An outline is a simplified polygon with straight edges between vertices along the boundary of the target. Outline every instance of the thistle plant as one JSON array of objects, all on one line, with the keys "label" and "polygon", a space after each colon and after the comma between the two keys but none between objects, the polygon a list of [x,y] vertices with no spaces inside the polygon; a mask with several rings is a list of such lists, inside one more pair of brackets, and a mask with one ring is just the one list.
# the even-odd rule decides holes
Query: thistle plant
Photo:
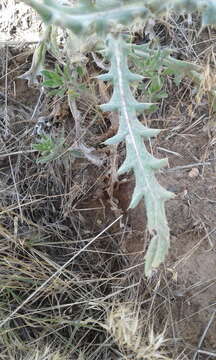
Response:
[{"label": "thistle plant", "polygon": [[106,144],[117,144],[124,140],[126,144],[126,156],[125,160],[118,171],[119,175],[128,172],[132,170],[135,176],[136,183],[131,202],[129,207],[132,208],[136,207],[140,200],[144,197],[148,222],[148,229],[152,235],[152,239],[146,257],[145,271],[148,275],[153,267],[157,267],[164,258],[168,250],[169,244],[169,230],[166,219],[164,202],[172,197],[172,194],[161,187],[154,174],[157,169],[159,169],[167,164],[167,159],[155,159],[147,150],[143,140],[148,139],[158,134],[161,131],[157,129],[149,129],[139,122],[137,115],[138,112],[146,110],[150,108],[152,104],[140,103],[133,97],[130,87],[130,82],[140,80],[140,76],[131,72],[128,68],[127,57],[130,45],[125,42],[120,35],[115,36],[111,35],[108,38],[108,45],[107,54],[110,58],[111,66],[110,70],[108,74],[100,75],[98,78],[105,81],[112,81],[113,85],[113,95],[109,103],[101,106],[103,111],[118,111],[119,115],[119,128],[117,134],[113,137],[106,141]]},{"label": "thistle plant", "polygon": [[[113,93],[109,102],[101,106],[102,110],[108,112],[117,112],[119,116],[119,127],[116,135],[106,141],[108,145],[118,144],[124,140],[126,147],[126,157],[118,171],[118,175],[132,171],[135,178],[135,187],[130,204],[130,208],[136,207],[140,200],[144,200],[146,209],[148,230],[151,235],[151,241],[145,257],[145,273],[148,277],[154,268],[158,267],[164,260],[169,248],[169,231],[165,211],[165,202],[173,197],[173,194],[164,189],[158,182],[155,176],[156,171],[167,165],[167,159],[157,159],[149,153],[145,144],[145,140],[149,140],[161,131],[157,129],[151,129],[143,125],[138,118],[138,113],[150,110],[153,104],[149,103],[140,103],[135,99],[130,85],[143,79],[141,75],[131,72],[128,65],[128,57],[132,56],[148,59],[156,55],[162,66],[175,75],[177,80],[185,76],[191,77],[195,83],[199,83],[203,80],[202,70],[200,66],[183,61],[177,60],[171,56],[169,49],[156,50],[151,48],[148,44],[142,45],[132,45],[125,36],[123,30],[138,19],[143,21],[143,25],[150,19],[165,15],[168,11],[183,12],[190,12],[199,11],[202,16],[202,27],[216,24],[216,0],[142,0],[138,1],[126,0],[80,0],[78,6],[63,5],[59,2],[52,0],[22,0],[33,8],[41,15],[43,21],[47,24],[46,35],[39,46],[34,59],[35,63],[28,74],[28,79],[35,79],[35,75],[42,74],[49,76],[48,72],[40,72],[44,69],[45,52],[48,40],[52,41],[51,37],[53,26],[58,26],[84,39],[92,35],[96,36],[95,46],[99,43],[99,51],[110,60],[110,70],[97,78],[101,80],[111,82],[113,86]],[[215,88],[210,91],[215,97]],[[91,51],[96,50],[92,47]]]}]

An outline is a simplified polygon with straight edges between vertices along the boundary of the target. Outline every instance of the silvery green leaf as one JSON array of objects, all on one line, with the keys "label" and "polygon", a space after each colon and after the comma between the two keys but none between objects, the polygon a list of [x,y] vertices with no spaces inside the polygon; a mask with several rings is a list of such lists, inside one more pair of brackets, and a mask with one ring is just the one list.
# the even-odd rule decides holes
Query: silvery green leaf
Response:
[{"label": "silvery green leaf", "polygon": [[102,75],[101,79],[111,79],[113,86],[113,94],[109,103],[101,106],[104,111],[118,111],[120,119],[118,132],[115,136],[105,142],[112,145],[124,140],[126,144],[126,157],[118,172],[120,174],[130,171],[134,172],[136,184],[129,207],[133,208],[137,206],[140,200],[144,199],[146,210],[149,232],[153,235],[152,242],[146,255],[146,264],[145,271],[147,276],[149,276],[153,268],[158,266],[164,259],[169,247],[169,228],[167,222],[165,211],[165,201],[172,198],[173,194],[165,190],[158,182],[155,176],[155,171],[167,165],[167,159],[156,159],[153,155],[149,153],[144,143],[143,138],[149,139],[157,134],[161,131],[157,129],[149,129],[139,122],[137,115],[138,110],[148,110],[153,104],[139,104],[132,94],[130,87],[130,83],[137,77],[131,75],[127,62],[128,51],[125,51],[127,44],[120,36],[116,38],[110,35],[108,37],[108,51],[111,67],[107,77]]}]

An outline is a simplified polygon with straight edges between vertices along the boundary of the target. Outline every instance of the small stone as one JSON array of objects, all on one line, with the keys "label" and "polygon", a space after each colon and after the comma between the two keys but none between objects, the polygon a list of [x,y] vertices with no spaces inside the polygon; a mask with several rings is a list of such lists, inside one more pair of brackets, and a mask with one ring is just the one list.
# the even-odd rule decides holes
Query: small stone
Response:
[{"label": "small stone", "polygon": [[188,175],[190,178],[194,178],[198,177],[199,173],[199,172],[198,168],[194,168],[196,167],[192,168]]}]

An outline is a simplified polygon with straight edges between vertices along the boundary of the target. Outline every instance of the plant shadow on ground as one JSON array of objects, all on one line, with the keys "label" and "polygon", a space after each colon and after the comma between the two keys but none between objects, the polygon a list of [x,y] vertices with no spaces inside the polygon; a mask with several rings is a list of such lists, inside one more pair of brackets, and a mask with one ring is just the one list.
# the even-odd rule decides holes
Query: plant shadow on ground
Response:
[{"label": "plant shadow on ground", "polygon": [[[73,261],[29,300],[1,330],[1,359],[22,359],[33,347],[38,348],[50,343],[52,351],[47,348],[51,359],[118,359],[141,358],[154,359],[154,352],[146,358],[131,345],[134,333],[121,330],[133,324],[139,334],[139,329],[146,340],[146,352],[150,327],[154,324],[154,332],[161,335],[166,327],[165,338],[170,340],[162,347],[172,359],[192,359],[197,350],[201,338],[210,323],[200,348],[205,352],[216,352],[216,320],[209,322],[215,309],[216,282],[215,230],[216,218],[215,159],[215,129],[211,122],[212,117],[206,98],[202,96],[202,103],[197,103],[192,90],[194,86],[185,79],[179,88],[173,84],[172,79],[167,79],[165,85],[168,99],[162,101],[159,110],[144,120],[165,130],[149,145],[158,158],[169,155],[169,168],[160,173],[158,179],[163,186],[176,194],[176,198],[167,203],[167,212],[171,233],[171,248],[166,262],[148,281],[143,274],[143,259],[148,240],[144,207],[141,203],[136,209],[127,211],[134,185],[130,174],[114,184],[114,173],[116,169],[115,151],[100,147],[99,152],[107,157],[104,165],[97,167],[85,159],[75,159],[70,156],[61,156],[47,164],[37,164],[38,153],[33,151],[31,144],[36,141],[33,132],[36,122],[31,116],[39,95],[39,91],[28,87],[26,81],[16,78],[30,66],[31,54],[27,60],[24,51],[10,47],[2,50],[9,67],[1,69],[0,92],[1,145],[0,162],[1,221],[0,230],[0,272],[1,276],[0,307],[1,320],[6,318],[71,258],[75,257]],[[89,82],[94,88],[94,96],[84,94],[78,108],[85,116],[84,124],[86,141],[92,145],[102,139],[109,130],[109,119],[103,118],[100,112],[96,111],[97,97],[104,97],[98,90],[98,84]],[[204,32],[199,39],[202,47],[183,43],[181,34],[185,29],[184,19],[171,18],[169,27],[162,24],[154,25],[165,43],[175,41],[175,48],[179,48],[178,55],[193,61],[194,53],[203,54],[203,46],[210,46],[215,35]],[[63,132],[66,139],[73,141],[74,120],[64,99],[56,104],[45,101],[45,111],[55,110],[49,129],[57,137]],[[121,162],[125,152],[122,145],[117,163]],[[105,228],[120,216],[120,220],[103,233]],[[138,328],[134,324],[137,313],[141,319]],[[197,359],[206,359],[208,355],[197,353]],[[100,236],[87,247],[88,242],[102,232]],[[96,69],[89,65],[90,76]],[[179,31],[172,30],[177,21]]]}]

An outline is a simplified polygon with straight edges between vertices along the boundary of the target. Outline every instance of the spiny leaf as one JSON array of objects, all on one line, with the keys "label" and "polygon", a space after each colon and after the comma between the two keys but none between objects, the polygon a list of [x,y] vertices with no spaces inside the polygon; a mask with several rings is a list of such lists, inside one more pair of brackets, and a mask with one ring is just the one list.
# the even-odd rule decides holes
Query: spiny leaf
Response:
[{"label": "spiny leaf", "polygon": [[149,10],[139,1],[134,4],[132,2],[127,4],[127,6],[122,6],[122,4],[117,2],[110,2],[108,1],[103,5],[98,2],[94,5],[87,1],[83,1],[79,6],[73,7],[58,4],[56,1],[52,0],[46,1],[46,3],[40,3],[36,0],[22,0],[35,9],[41,16],[44,22],[57,25],[71,30],[77,34],[88,34],[95,33],[103,34],[108,33],[113,27],[113,25],[120,24],[128,24],[134,20],[134,19],[141,18],[147,19],[149,15]]},{"label": "spiny leaf", "polygon": [[202,15],[202,24],[203,26],[210,25],[216,25],[216,1],[214,0],[209,0],[205,10],[204,11]]},{"label": "spiny leaf", "polygon": [[[144,143],[143,138],[149,138],[158,134],[160,130],[156,129],[149,129],[140,123],[137,117],[139,106],[143,109],[149,108],[150,104],[139,104],[134,98],[130,88],[130,84],[132,77],[127,76],[130,72],[128,68],[127,60],[128,52],[128,44],[120,37],[114,37],[109,35],[108,50],[111,66],[108,76],[112,81],[114,89],[112,97],[109,103],[101,107],[106,111],[118,111],[120,117],[119,122],[119,128],[117,134],[105,142],[110,144],[119,142],[125,139],[126,145],[126,158],[119,170],[119,175],[132,170],[135,176],[136,184],[130,205],[133,209],[143,197],[146,207],[149,233],[154,235],[153,239],[153,244],[146,256],[146,266],[145,271],[148,276],[153,268],[163,262],[169,247],[169,230],[165,213],[165,201],[173,197],[173,194],[165,190],[158,182],[154,173],[158,169],[168,164],[166,159],[156,159],[148,152]],[[99,78],[107,79],[106,75]]]},{"label": "spiny leaf", "polygon": [[95,5],[91,1],[83,0],[75,7],[60,5],[57,1],[51,0],[47,0],[43,2],[40,2],[36,0],[22,0],[27,4],[34,8],[41,16],[44,22],[48,24],[53,24],[70,29],[77,34],[88,34],[96,32],[96,33],[101,34],[109,33],[115,25],[120,24],[128,25],[138,18],[142,18],[144,22],[150,18],[162,16],[163,15],[170,11],[174,11],[178,13],[199,11],[202,15],[202,26],[211,25],[216,25],[216,4],[215,0],[144,0],[132,1],[134,0],[121,1],[96,1]]}]

